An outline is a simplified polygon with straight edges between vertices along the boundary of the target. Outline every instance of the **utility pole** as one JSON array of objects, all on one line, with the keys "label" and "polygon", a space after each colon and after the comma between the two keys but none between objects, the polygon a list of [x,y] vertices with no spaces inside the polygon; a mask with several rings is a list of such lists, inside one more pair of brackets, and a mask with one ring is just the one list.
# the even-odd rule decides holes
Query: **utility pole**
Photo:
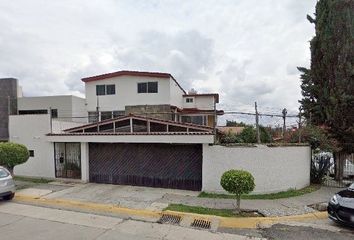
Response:
[{"label": "utility pole", "polygon": [[260,144],[261,142],[260,137],[259,122],[259,116],[257,108],[257,102],[255,102],[255,110],[256,116],[255,114],[256,118],[256,125],[257,139],[257,143]]},{"label": "utility pole", "polygon": [[283,125],[283,132],[282,130],[283,140],[284,140],[286,129],[286,120],[287,110],[285,107],[282,111]]}]

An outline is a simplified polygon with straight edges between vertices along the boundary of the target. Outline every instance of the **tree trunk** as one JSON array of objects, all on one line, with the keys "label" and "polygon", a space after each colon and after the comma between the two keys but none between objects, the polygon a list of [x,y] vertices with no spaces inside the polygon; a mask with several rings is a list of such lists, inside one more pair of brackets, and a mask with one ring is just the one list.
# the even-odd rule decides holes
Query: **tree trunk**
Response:
[{"label": "tree trunk", "polygon": [[335,180],[340,181],[344,180],[343,179],[343,175],[344,165],[345,157],[346,155],[342,152],[336,152],[338,153],[334,153],[335,167]]},{"label": "tree trunk", "polygon": [[6,166],[7,170],[11,173],[12,176],[14,176],[14,167]]},{"label": "tree trunk", "polygon": [[240,206],[241,196],[236,196],[236,214],[239,214],[241,211]]}]

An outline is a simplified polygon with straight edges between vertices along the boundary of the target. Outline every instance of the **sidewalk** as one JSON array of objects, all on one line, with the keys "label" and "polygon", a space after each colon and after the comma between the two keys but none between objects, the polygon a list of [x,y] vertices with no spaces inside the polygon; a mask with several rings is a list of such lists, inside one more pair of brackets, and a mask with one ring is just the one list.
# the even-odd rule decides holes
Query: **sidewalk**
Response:
[{"label": "sidewalk", "polygon": [[[104,184],[97,184],[89,183],[87,184],[75,184],[71,186],[63,188],[53,187],[53,184],[48,184],[48,189],[43,184],[40,188],[31,188],[18,191],[18,194],[48,199],[57,199],[73,201],[86,202],[101,204],[109,204],[124,208],[154,211],[161,211],[171,203],[205,207],[209,208],[226,209],[233,209],[235,202],[233,199],[224,199],[202,198],[198,197],[199,192],[168,189],[148,188],[144,187],[124,186]],[[299,215],[314,212],[313,208],[308,208],[307,205],[323,202],[327,202],[333,194],[341,189],[336,188],[323,187],[317,191],[302,196],[273,200],[241,200],[241,208],[246,209],[258,210],[266,216],[278,216]]]}]

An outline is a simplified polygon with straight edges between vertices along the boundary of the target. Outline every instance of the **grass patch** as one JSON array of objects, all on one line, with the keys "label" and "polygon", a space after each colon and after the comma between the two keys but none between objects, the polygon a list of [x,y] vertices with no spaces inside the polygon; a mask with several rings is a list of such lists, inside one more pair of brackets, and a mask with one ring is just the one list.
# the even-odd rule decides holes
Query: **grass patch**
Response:
[{"label": "grass patch", "polygon": [[16,181],[21,181],[35,183],[37,184],[46,183],[52,182],[54,180],[51,180],[43,178],[33,178],[27,177],[15,176],[14,179]]},{"label": "grass patch", "polygon": [[[268,200],[286,198],[294,197],[299,196],[316,191],[320,189],[320,185],[311,185],[309,186],[298,190],[294,189],[289,189],[289,190],[276,193],[266,194],[258,194],[246,195],[242,195],[241,199],[261,199]],[[230,199],[235,199],[234,195],[226,194],[219,194],[213,193],[201,192],[198,196],[198,197],[203,198],[211,198]]]},{"label": "grass patch", "polygon": [[169,206],[163,210],[166,210],[193,213],[205,215],[212,215],[224,217],[250,217],[261,216],[253,212],[242,212],[239,214],[235,214],[233,209],[215,209],[202,207],[196,206],[191,206],[180,204],[169,204]]}]

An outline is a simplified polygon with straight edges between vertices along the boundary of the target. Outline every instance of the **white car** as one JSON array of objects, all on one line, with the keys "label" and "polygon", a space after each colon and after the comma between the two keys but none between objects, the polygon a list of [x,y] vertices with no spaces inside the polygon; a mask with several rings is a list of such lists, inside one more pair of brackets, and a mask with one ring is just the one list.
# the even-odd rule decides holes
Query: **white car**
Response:
[{"label": "white car", "polygon": [[13,179],[9,171],[5,168],[0,166],[0,198],[2,198],[5,200],[10,200],[14,197],[15,193],[15,184]]}]

